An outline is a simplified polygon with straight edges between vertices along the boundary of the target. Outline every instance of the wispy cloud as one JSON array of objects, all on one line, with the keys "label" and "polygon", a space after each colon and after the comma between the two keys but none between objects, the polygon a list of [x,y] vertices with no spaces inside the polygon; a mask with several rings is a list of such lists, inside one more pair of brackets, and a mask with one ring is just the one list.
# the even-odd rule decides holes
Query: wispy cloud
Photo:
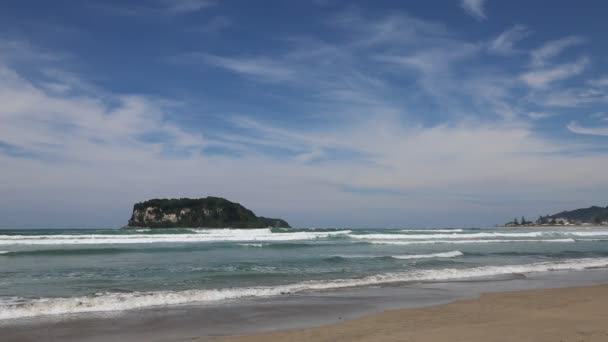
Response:
[{"label": "wispy cloud", "polygon": [[527,116],[534,120],[539,120],[551,117],[555,115],[554,113],[544,112],[530,112],[526,114],[528,115]]},{"label": "wispy cloud", "polygon": [[461,2],[461,6],[468,14],[472,16],[478,20],[485,20],[486,16],[484,10],[484,5],[486,1],[487,0],[462,0]]},{"label": "wispy cloud", "polygon": [[570,36],[556,40],[549,41],[539,48],[532,51],[531,54],[531,65],[534,67],[542,67],[546,65],[550,60],[558,55],[567,49],[584,43],[585,39],[581,37],[577,36]]},{"label": "wispy cloud", "polygon": [[505,55],[510,55],[519,51],[514,47],[517,43],[525,38],[531,33],[526,26],[518,24],[500,34],[499,36],[492,40],[489,46],[489,51],[496,54]]},{"label": "wispy cloud", "polygon": [[160,3],[170,12],[178,14],[183,14],[201,11],[217,4],[215,0],[161,0]]},{"label": "wispy cloud", "polygon": [[608,103],[608,94],[604,91],[592,88],[583,88],[577,87],[575,88],[569,88],[550,91],[543,99],[543,104],[549,106],[573,108],[585,105],[596,104],[604,104]]},{"label": "wispy cloud", "polygon": [[234,24],[231,18],[227,16],[223,16],[215,16],[205,23],[199,25],[194,27],[189,28],[188,31],[195,32],[199,32],[207,34],[217,34],[233,26]]},{"label": "wispy cloud", "polygon": [[93,8],[100,9],[112,14],[124,16],[132,16],[167,15],[171,16],[178,15],[183,15],[195,13],[212,7],[217,5],[217,1],[213,0],[144,0],[146,1],[141,1],[136,4],[116,4],[98,3],[91,5]]},{"label": "wispy cloud", "polygon": [[41,49],[31,44],[28,40],[22,39],[13,39],[0,36],[0,61],[16,63],[47,62],[57,62],[71,58],[70,54],[63,52],[53,52]]},{"label": "wispy cloud", "polygon": [[589,64],[589,59],[586,57],[581,57],[576,62],[572,63],[563,64],[552,67],[526,72],[521,77],[524,82],[531,87],[538,88],[542,88],[547,86],[554,82],[566,79],[581,74]]},{"label": "wispy cloud", "polygon": [[[334,35],[279,36],[277,49],[248,51],[244,46],[235,54],[221,54],[211,48],[171,57],[171,61],[190,71],[230,75],[222,79],[237,93],[245,86],[251,97],[273,96],[267,117],[245,99],[237,101],[240,106],[203,109],[182,99],[172,99],[203,123],[194,127],[184,121],[176,107],[144,94],[112,93],[88,84],[86,75],[70,70],[70,63],[29,59],[27,73],[20,71],[14,59],[0,58],[0,195],[0,209],[10,202],[36,207],[34,201],[50,203],[60,189],[67,213],[110,207],[120,212],[134,201],[153,196],[200,196],[214,193],[253,205],[257,212],[281,215],[292,212],[301,222],[312,224],[309,213],[357,212],[366,217],[395,205],[395,194],[414,194],[399,198],[399,214],[403,208],[463,208],[463,198],[477,200],[476,212],[497,194],[519,198],[524,194],[541,202],[572,193],[567,190],[604,186],[608,155],[602,152],[582,153],[590,146],[570,140],[548,134],[539,129],[550,115],[560,115],[560,107],[547,104],[572,97],[582,105],[603,100],[600,78],[578,83],[576,78],[591,66],[586,56],[571,63],[552,63],[556,53],[544,53],[542,65],[531,67],[527,59],[514,58],[512,63],[484,64],[489,39],[467,40],[441,24],[399,13],[376,17],[353,9],[324,21]],[[491,43],[497,53],[516,53],[527,29],[516,25]],[[55,54],[20,42],[24,56]],[[567,129],[589,132],[589,128],[575,123]],[[81,201],[89,193],[96,193],[95,200]],[[13,51],[9,46],[0,44],[0,51]],[[221,150],[237,153],[216,153]]]},{"label": "wispy cloud", "polygon": [[604,76],[599,78],[590,80],[588,83],[589,83],[589,85],[597,87],[608,87],[608,76]]},{"label": "wispy cloud", "polygon": [[461,43],[457,43],[446,41],[444,47],[440,47],[427,49],[422,49],[418,52],[411,54],[402,56],[394,55],[382,55],[376,56],[377,60],[411,67],[419,70],[425,73],[429,74],[446,70],[453,63],[473,57],[480,50],[480,46],[476,44]]},{"label": "wispy cloud", "polygon": [[215,67],[224,69],[234,73],[244,75],[252,78],[258,81],[269,81],[276,82],[289,80],[294,76],[295,71],[284,65],[269,58],[257,57],[226,57],[203,53],[196,52],[173,56],[170,60],[177,63],[208,65]]},{"label": "wispy cloud", "polygon": [[608,126],[589,127],[583,126],[579,124],[576,122],[572,122],[567,125],[568,130],[569,130],[574,133],[580,134],[589,135],[608,136]]}]

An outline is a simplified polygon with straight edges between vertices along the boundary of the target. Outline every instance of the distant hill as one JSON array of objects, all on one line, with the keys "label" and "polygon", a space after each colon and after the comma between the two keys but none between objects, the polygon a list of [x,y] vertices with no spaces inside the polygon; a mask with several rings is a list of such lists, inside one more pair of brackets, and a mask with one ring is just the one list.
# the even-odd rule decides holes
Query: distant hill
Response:
[{"label": "distant hill", "polygon": [[249,228],[290,227],[288,223],[282,219],[268,218],[257,216],[250,210],[239,204],[219,197],[208,197],[197,199],[184,198],[176,199],[153,199],[134,204],[132,215],[126,228],[142,227],[147,228],[182,228],[186,227],[217,228]]},{"label": "distant hill", "polygon": [[597,225],[608,225],[608,207],[590,206],[592,207],[578,209],[567,211],[563,211],[556,214],[543,216],[539,217],[535,222],[530,221],[526,221],[524,217],[520,220],[515,219],[514,221],[509,222],[504,226],[515,226],[538,225],[580,225],[584,224]]},{"label": "distant hill", "polygon": [[583,223],[600,224],[604,222],[608,221],[608,207],[591,206],[593,207],[577,209],[569,211],[563,211],[559,213],[552,215],[544,217],[544,221],[555,219],[555,220],[564,219],[568,220],[571,223]]}]

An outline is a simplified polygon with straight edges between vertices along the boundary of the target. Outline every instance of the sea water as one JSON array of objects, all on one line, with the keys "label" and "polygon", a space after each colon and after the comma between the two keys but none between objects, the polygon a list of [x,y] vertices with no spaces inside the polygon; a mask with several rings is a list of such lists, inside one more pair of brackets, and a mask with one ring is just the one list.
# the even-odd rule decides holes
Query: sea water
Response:
[{"label": "sea water", "polygon": [[547,229],[266,229],[59,230],[0,230],[0,320],[90,312],[131,310],[182,304],[196,305],[335,289],[406,283],[434,282],[464,279],[485,279],[523,274],[581,270],[608,267],[608,228],[577,228]]}]

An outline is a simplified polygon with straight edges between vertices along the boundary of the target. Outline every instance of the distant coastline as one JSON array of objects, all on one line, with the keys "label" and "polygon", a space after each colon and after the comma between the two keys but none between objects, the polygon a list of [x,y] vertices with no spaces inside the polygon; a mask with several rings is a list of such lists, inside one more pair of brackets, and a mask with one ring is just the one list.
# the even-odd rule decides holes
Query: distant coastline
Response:
[{"label": "distant coastline", "polygon": [[583,227],[608,226],[608,207],[590,206],[592,207],[559,212],[555,214],[551,215],[540,216],[536,221],[528,221],[523,215],[520,220],[516,218],[511,221],[501,225],[497,225],[497,227],[506,228],[516,228],[520,227],[524,228],[559,227]]},{"label": "distant coastline", "polygon": [[608,224],[588,224],[578,225],[574,224],[568,225],[538,225],[534,224],[532,225],[518,225],[520,226],[497,225],[494,227],[498,228],[521,229],[539,229],[572,228],[604,228],[608,227]]}]

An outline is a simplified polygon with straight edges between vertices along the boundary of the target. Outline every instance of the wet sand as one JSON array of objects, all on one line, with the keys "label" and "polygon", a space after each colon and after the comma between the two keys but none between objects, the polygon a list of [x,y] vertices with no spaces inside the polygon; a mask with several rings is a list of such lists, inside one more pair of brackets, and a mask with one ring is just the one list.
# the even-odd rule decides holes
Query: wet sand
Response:
[{"label": "wet sand", "polygon": [[[576,272],[553,272],[476,280],[405,284],[394,284],[390,286],[343,289],[228,302],[215,304],[157,307],[143,310],[51,316],[0,321],[0,342],[26,342],[37,341],[60,342],[100,342],[115,341],[148,342],[203,341],[224,336],[220,341],[283,341],[291,339],[299,341],[408,341],[407,333],[412,333],[410,341],[460,341],[456,339],[436,337],[435,333],[445,333],[456,336],[479,329],[479,333],[492,334],[477,338],[481,341],[608,341],[608,335],[597,339],[538,339],[526,338],[501,340],[503,334],[486,330],[503,321],[509,325],[511,313],[517,318],[525,317],[523,326],[529,324],[527,329],[534,330],[535,324],[528,314],[534,312],[511,305],[496,304],[485,299],[496,295],[482,295],[482,302],[474,300],[484,293],[504,293],[509,297],[512,291],[526,291],[534,289],[558,288],[579,292],[572,288],[589,287],[594,292],[590,295],[602,308],[608,308],[608,269],[590,269]],[[577,301],[577,295],[555,292],[560,290],[540,290],[538,295],[528,295],[532,303],[547,293],[546,305],[555,305],[557,315],[564,314],[560,310],[574,311],[560,302],[568,297],[571,302]],[[571,318],[580,319],[576,325],[586,329],[586,324],[596,324],[592,319],[601,318],[603,326],[608,326],[608,318],[584,307]],[[471,300],[472,304],[462,313],[455,311],[442,311],[442,308],[457,308]],[[559,319],[546,324],[574,330],[572,323],[565,324]],[[513,322],[512,326],[503,326],[505,330],[519,330],[519,322]],[[478,317],[492,319],[492,321],[475,321]],[[587,293],[583,290],[580,299],[584,302]],[[478,340],[463,337],[462,341],[473,342]],[[515,292],[517,297],[528,292]],[[238,338],[228,338],[228,336],[247,336]],[[515,310],[524,311],[520,316]],[[509,313],[501,311],[509,307]]]},{"label": "wet sand", "polygon": [[516,341],[555,342],[608,342],[608,286],[603,286],[535,290],[489,294],[485,294],[476,299],[469,299],[432,307],[412,309],[392,310],[341,323],[315,328],[289,330],[246,336],[202,339],[198,342],[270,342],[274,341],[305,342],[372,342],[396,341],[437,342],[445,341],[456,342]]}]

